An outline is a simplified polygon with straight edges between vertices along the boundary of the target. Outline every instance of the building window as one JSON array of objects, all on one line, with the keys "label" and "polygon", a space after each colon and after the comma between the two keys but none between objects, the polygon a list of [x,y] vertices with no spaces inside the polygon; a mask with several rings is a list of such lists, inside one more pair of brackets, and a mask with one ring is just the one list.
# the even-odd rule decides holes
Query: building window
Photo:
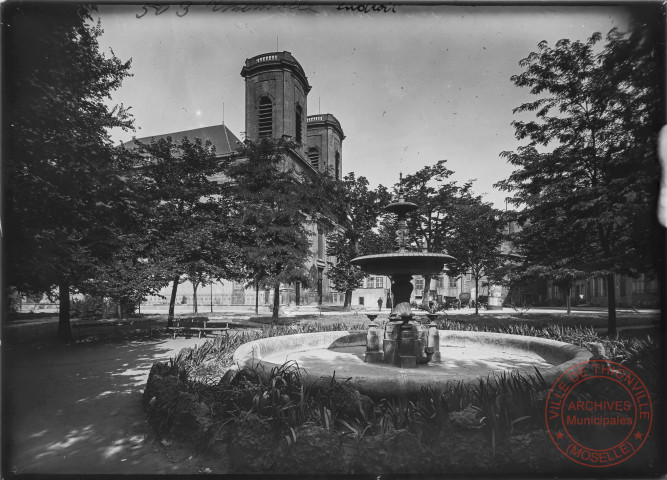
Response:
[{"label": "building window", "polygon": [[422,291],[424,288],[424,279],[422,278],[420,278],[415,280],[415,289],[419,291]]},{"label": "building window", "polygon": [[364,297],[358,297],[359,305],[362,306],[364,305]]},{"label": "building window", "polygon": [[375,278],[373,277],[368,277],[366,283],[367,283],[367,287],[365,288],[373,289],[371,288],[375,288]]},{"label": "building window", "polygon": [[319,170],[319,152],[317,148],[313,147],[311,147],[308,151],[308,155],[311,165],[315,170]]},{"label": "building window", "polygon": [[335,180],[340,180],[341,176],[341,167],[340,154],[337,150],[335,153]]},{"label": "building window", "polygon": [[641,294],[650,293],[657,293],[657,283],[654,275],[648,275],[642,274],[635,281],[635,293]]},{"label": "building window", "polygon": [[383,288],[383,278],[381,277],[376,277],[376,288]]},{"label": "building window", "polygon": [[273,136],[272,121],[272,103],[270,98],[266,97],[262,97],[260,100],[259,109],[259,137],[269,137]]},{"label": "building window", "polygon": [[320,259],[324,259],[325,251],[325,243],[324,245],[325,237],[325,233],[323,229],[318,229],[317,238],[318,242],[317,244],[318,258]]},{"label": "building window", "polygon": [[457,287],[457,279],[455,278],[449,278],[449,286],[450,288],[454,288]]},{"label": "building window", "polygon": [[438,278],[437,276],[437,288],[439,289],[444,288],[445,281],[443,276],[439,276]]},{"label": "building window", "polygon": [[302,143],[302,128],[303,118],[302,109],[300,105],[297,105],[296,108],[295,123],[296,121],[296,140],[298,143]]}]

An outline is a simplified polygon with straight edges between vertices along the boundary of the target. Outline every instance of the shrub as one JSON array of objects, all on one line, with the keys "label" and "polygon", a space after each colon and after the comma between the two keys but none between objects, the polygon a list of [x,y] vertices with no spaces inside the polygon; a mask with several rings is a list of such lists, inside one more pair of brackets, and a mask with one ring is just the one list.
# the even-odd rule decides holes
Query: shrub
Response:
[{"label": "shrub", "polygon": [[[472,384],[451,381],[438,390],[424,389],[414,398],[398,396],[375,403],[346,383],[333,378],[323,386],[308,388],[302,380],[300,367],[292,361],[265,372],[260,368],[224,371],[230,366],[233,353],[241,344],[261,338],[298,333],[363,328],[358,326],[309,324],[240,331],[209,340],[197,347],[183,350],[170,362],[154,369],[156,374],[177,377],[171,381],[203,406],[188,414],[209,411],[211,418],[209,423],[195,415],[201,425],[211,425],[206,437],[212,442],[225,438],[245,447],[236,450],[240,468],[256,471],[270,470],[280,463],[286,473],[313,456],[311,445],[299,445],[309,439],[335,449],[336,435],[353,455],[354,459],[340,458],[340,471],[346,473],[368,473],[378,468],[375,456],[365,464],[363,454],[382,449],[382,468],[421,472],[448,470],[457,473],[497,468],[514,471],[518,468],[535,472],[552,465],[558,466],[559,457],[542,445],[549,445],[543,420],[544,404],[549,388],[537,369],[532,374],[509,372],[489,376]],[[627,365],[645,380],[654,400],[659,401],[657,388],[660,370],[659,344],[651,339],[614,340],[598,336],[592,328],[514,324],[496,326],[465,324],[442,319],[438,328],[497,332],[533,336],[568,342],[600,352],[601,348],[610,360]],[[399,455],[396,439],[410,439],[415,449],[439,453],[420,463]],[[516,455],[511,462],[502,460],[510,447],[535,443],[537,449],[529,456]],[[153,418],[154,425],[170,428],[169,415],[174,415],[174,408],[166,406],[158,412],[165,418]],[[317,460],[324,474],[332,468]],[[268,463],[254,462],[264,454]],[[151,391],[158,391],[152,383]],[[479,463],[469,462],[474,457]]]},{"label": "shrub", "polygon": [[74,318],[79,318],[83,320],[97,320],[105,318],[112,318],[116,316],[117,310],[117,306],[115,302],[105,298],[87,295],[82,299],[75,299],[71,304],[71,316]]}]

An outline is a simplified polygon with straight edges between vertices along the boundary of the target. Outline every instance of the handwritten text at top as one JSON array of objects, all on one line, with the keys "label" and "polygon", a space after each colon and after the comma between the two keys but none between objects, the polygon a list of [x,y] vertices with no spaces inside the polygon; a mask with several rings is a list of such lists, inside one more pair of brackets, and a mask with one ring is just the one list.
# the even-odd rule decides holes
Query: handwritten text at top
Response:
[{"label": "handwritten text at top", "polygon": [[[228,4],[216,1],[211,1],[205,4],[199,4],[193,5],[193,2],[187,1],[178,4],[174,4],[170,5],[146,3],[139,7],[141,11],[135,15],[138,20],[151,13],[155,16],[161,15],[167,12],[175,13],[177,17],[184,17],[191,11],[196,8],[203,8],[210,12],[221,13],[231,12],[236,13],[278,10],[303,11],[316,12],[310,5],[288,4],[282,5],[278,4],[266,5],[257,4],[255,5],[238,5]],[[365,13],[396,13],[395,4],[339,4],[335,10]]]}]

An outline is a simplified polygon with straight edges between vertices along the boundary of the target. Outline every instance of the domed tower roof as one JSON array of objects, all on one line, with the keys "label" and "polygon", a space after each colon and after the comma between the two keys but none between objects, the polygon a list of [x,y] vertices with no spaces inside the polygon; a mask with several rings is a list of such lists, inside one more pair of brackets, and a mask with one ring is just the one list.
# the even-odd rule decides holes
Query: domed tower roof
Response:
[{"label": "domed tower roof", "polygon": [[345,137],[341,125],[334,115],[328,113],[324,114],[310,115],[307,117],[308,129],[323,128],[329,127],[335,130],[339,136],[342,141]]},{"label": "domed tower roof", "polygon": [[286,51],[266,53],[247,59],[240,75],[245,79],[246,89],[246,138],[255,142],[260,137],[280,138],[286,135],[292,138],[300,145],[296,150],[302,159],[306,158],[305,146],[307,123],[307,97],[311,87],[303,69],[291,53]]},{"label": "domed tower roof", "polygon": [[255,56],[246,60],[241,72],[241,76],[245,78],[254,76],[266,72],[278,70],[290,70],[300,81],[303,85],[307,94],[312,88],[309,84],[305,73],[298,61],[294,58],[290,52],[278,52],[266,53]]}]

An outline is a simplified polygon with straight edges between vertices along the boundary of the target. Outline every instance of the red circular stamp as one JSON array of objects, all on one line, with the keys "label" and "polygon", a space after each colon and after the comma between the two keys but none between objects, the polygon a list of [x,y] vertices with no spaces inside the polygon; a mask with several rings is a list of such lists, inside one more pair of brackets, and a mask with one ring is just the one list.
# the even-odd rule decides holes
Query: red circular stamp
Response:
[{"label": "red circular stamp", "polygon": [[605,360],[592,360],[570,367],[555,382],[548,395],[545,410],[545,418],[550,437],[561,453],[574,462],[591,467],[609,467],[625,461],[640,449],[650,432],[652,420],[652,405],[649,393],[641,379],[629,369],[623,365]]}]

